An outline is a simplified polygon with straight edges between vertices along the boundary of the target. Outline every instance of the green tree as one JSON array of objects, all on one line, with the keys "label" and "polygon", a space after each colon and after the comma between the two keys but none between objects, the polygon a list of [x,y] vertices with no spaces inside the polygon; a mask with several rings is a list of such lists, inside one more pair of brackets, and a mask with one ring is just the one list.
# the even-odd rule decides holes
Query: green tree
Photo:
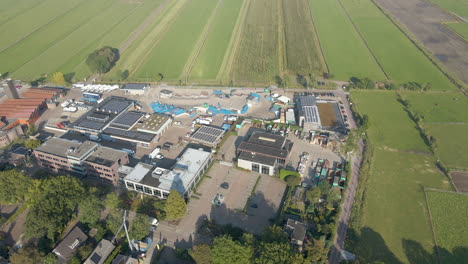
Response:
[{"label": "green tree", "polygon": [[334,187],[330,189],[328,197],[328,201],[332,203],[336,203],[340,201],[341,199],[341,188],[339,187]]},{"label": "green tree", "polygon": [[50,253],[44,257],[43,264],[55,264],[57,260],[57,256],[53,253]]},{"label": "green tree", "polygon": [[328,263],[328,249],[326,246],[325,241],[320,239],[320,240],[313,239],[313,241],[312,242],[305,245],[306,258],[309,264],[310,263],[324,264]]},{"label": "green tree", "polygon": [[22,248],[21,248],[16,252],[11,255],[9,259],[9,263],[14,264],[35,263],[41,263],[42,260],[44,256],[39,252],[37,248],[32,246],[33,245],[28,245]]},{"label": "green tree", "polygon": [[65,85],[65,80],[64,76],[62,72],[57,72],[53,74],[50,80],[53,83],[59,85],[63,85],[61,86]]},{"label": "green tree", "polygon": [[211,250],[208,244],[200,244],[198,245],[193,247],[193,249],[188,251],[190,255],[196,263],[197,264],[212,264],[213,262],[212,258],[211,257]]},{"label": "green tree", "polygon": [[170,221],[180,219],[184,217],[186,213],[186,205],[185,201],[178,191],[176,190],[171,190],[168,197],[165,208],[166,214],[166,219]]},{"label": "green tree", "polygon": [[215,237],[211,252],[212,259],[214,264],[222,264],[226,263],[235,264],[243,264],[250,263],[253,255],[253,247],[245,246],[236,241],[233,241],[231,237],[227,235],[224,235],[216,238]]},{"label": "green tree", "polygon": [[36,139],[28,139],[24,142],[24,146],[29,149],[34,149],[40,146],[41,145],[41,141]]},{"label": "green tree", "polygon": [[57,237],[61,234],[65,226],[71,218],[83,196],[84,189],[80,182],[75,178],[70,176],[59,176],[45,179],[40,187],[41,191],[37,193],[33,203],[26,217],[25,230],[25,234],[26,238],[38,238],[46,236],[53,241],[56,241]]},{"label": "green tree", "polygon": [[121,206],[121,201],[119,197],[113,192],[112,192],[108,194],[107,193],[104,204],[108,208],[114,209],[122,207]]},{"label": "green tree", "polygon": [[264,242],[270,243],[271,242],[286,242],[288,241],[288,237],[287,235],[280,226],[276,225],[274,225],[266,228],[263,233],[261,239]]},{"label": "green tree", "polygon": [[103,208],[102,203],[97,196],[93,195],[94,194],[90,194],[82,200],[79,205],[80,221],[84,223],[90,224],[94,224],[99,220],[101,212]]},{"label": "green tree", "polygon": [[86,63],[90,69],[94,73],[98,73],[102,74],[107,72],[113,67],[120,57],[118,49],[107,46],[100,49],[94,51],[90,54],[86,60]]},{"label": "green tree", "polygon": [[285,180],[288,186],[292,188],[300,184],[301,179],[299,179],[301,178],[294,175],[290,175],[286,177]]},{"label": "green tree", "polygon": [[320,188],[312,188],[306,192],[306,198],[309,202],[314,204],[318,202],[321,197],[321,192]]},{"label": "green tree", "polygon": [[16,203],[22,201],[26,198],[28,193],[33,186],[33,180],[22,173],[15,170],[10,170],[6,171],[0,171],[0,201],[11,203]]},{"label": "green tree", "polygon": [[137,215],[130,225],[130,232],[131,238],[135,239],[140,240],[146,237],[149,233],[149,229],[151,225],[148,220],[148,216],[141,214],[137,214]]},{"label": "green tree", "polygon": [[257,250],[258,254],[254,261],[255,264],[300,264],[305,263],[303,257],[298,253],[293,252],[288,242],[284,242],[280,243],[277,242],[271,243],[262,242]]},{"label": "green tree", "polygon": [[115,234],[123,222],[123,214],[120,210],[112,209],[106,219],[106,226],[111,232]]},{"label": "green tree", "polygon": [[26,134],[30,136],[36,135],[38,131],[37,127],[33,124],[31,124],[28,129]]}]

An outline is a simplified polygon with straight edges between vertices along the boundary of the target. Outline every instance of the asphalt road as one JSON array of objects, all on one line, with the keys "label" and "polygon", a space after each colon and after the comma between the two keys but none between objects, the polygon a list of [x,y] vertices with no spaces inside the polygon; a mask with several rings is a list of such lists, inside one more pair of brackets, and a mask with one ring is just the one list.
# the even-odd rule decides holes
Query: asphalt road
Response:
[{"label": "asphalt road", "polygon": [[355,196],[358,184],[358,180],[362,161],[362,155],[364,147],[364,144],[361,139],[358,144],[358,152],[352,156],[351,173],[350,179],[345,196],[342,203],[342,208],[338,223],[337,233],[334,240],[334,244],[331,250],[329,261],[330,264],[336,264],[340,262],[341,258],[341,252],[344,248],[344,242],[346,238],[349,221],[350,219],[351,211]]}]

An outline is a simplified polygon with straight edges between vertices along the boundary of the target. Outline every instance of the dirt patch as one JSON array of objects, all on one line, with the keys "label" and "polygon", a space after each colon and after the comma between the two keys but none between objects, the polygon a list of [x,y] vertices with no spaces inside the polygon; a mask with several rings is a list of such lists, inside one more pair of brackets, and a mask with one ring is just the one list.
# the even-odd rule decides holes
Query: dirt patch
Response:
[{"label": "dirt patch", "polygon": [[317,106],[319,112],[320,118],[321,123],[323,127],[337,127],[338,125],[338,121],[336,117],[334,109],[333,104],[329,103],[318,103]]},{"label": "dirt patch", "polygon": [[455,186],[458,192],[468,192],[468,172],[451,172],[450,175]]}]

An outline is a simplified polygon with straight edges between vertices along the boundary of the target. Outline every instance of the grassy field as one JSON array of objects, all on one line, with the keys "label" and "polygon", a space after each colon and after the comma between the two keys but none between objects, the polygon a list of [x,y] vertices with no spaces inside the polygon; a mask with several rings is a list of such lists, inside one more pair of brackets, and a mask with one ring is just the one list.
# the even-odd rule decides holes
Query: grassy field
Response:
[{"label": "grassy field", "polygon": [[436,153],[446,166],[457,169],[468,169],[468,124],[431,124],[427,125],[423,125],[428,134],[436,139]]},{"label": "grassy field", "polygon": [[370,127],[368,130],[368,134],[371,140],[383,147],[402,150],[413,151],[421,151],[426,152],[429,150],[415,128],[415,124],[404,110],[402,106],[397,100],[395,92],[367,91],[353,91],[352,94],[353,103],[358,107],[358,111],[369,116]]},{"label": "grassy field", "polygon": [[207,80],[216,79],[218,74],[232,36],[234,28],[236,24],[240,9],[244,1],[242,0],[223,0],[212,23],[211,28],[194,66],[191,72],[191,79],[198,80],[203,79]]},{"label": "grassy field", "polygon": [[318,33],[321,44],[330,72],[334,74],[336,79],[347,80],[351,77],[368,77],[374,80],[385,80],[386,78],[376,61],[347,16],[345,12],[337,0],[321,1],[323,0],[310,0],[314,22]]},{"label": "grassy field", "polygon": [[242,29],[240,44],[237,48],[232,69],[231,79],[236,82],[262,82],[272,80],[279,72],[279,50],[278,44],[279,40],[278,25],[278,1],[262,0],[250,1],[247,16]]},{"label": "grassy field", "polygon": [[468,23],[449,23],[445,25],[447,26],[451,29],[457,33],[466,40],[468,41]]},{"label": "grassy field", "polygon": [[196,1],[189,1],[180,13],[174,23],[167,28],[167,33],[163,35],[159,43],[152,49],[144,63],[134,74],[133,78],[139,80],[150,80],[155,78],[159,72],[163,74],[165,79],[173,80],[177,80],[181,75],[188,58],[191,54],[195,45],[208,21],[208,20],[219,1],[207,0],[200,0]]},{"label": "grassy field", "polygon": [[[108,45],[118,48],[156,7],[161,4],[162,0],[154,1],[146,1],[145,3],[133,4],[126,2],[111,0],[94,1],[84,2],[64,16],[25,38],[10,49],[0,53],[0,57],[14,64],[17,69],[12,72],[15,78],[31,79],[36,78],[43,73],[51,73],[57,71],[63,71],[64,73],[75,72],[75,78],[79,80],[90,74],[84,62],[89,53],[98,48]],[[18,60],[12,59],[18,56]],[[79,47],[75,43],[80,43]],[[50,38],[43,37],[48,35]]]},{"label": "grassy field", "polygon": [[390,79],[394,80],[401,83],[411,81],[416,81],[422,83],[432,83],[432,90],[454,90],[456,88],[429,60],[407,37],[369,0],[342,0],[343,5],[350,15],[352,20],[358,28],[368,45],[375,55]]},{"label": "grassy field", "polygon": [[433,227],[435,234],[437,245],[442,248],[439,252],[440,256],[440,263],[465,263],[468,258],[468,229],[465,227],[468,226],[468,206],[468,195],[453,193],[430,191],[426,191],[427,199],[432,217]]},{"label": "grassy field", "polygon": [[320,74],[326,71],[326,69],[312,21],[311,14],[307,0],[282,0],[284,30],[286,53],[286,67],[289,73],[306,75],[310,73]]},{"label": "grassy field", "polygon": [[459,16],[463,17],[468,18],[468,2],[465,0],[432,0],[434,3],[447,10],[454,13]]},{"label": "grassy field", "polygon": [[468,123],[468,98],[459,93],[420,93],[406,92],[402,94],[403,98],[409,102],[411,110],[423,117],[423,123],[427,124],[430,123]]}]

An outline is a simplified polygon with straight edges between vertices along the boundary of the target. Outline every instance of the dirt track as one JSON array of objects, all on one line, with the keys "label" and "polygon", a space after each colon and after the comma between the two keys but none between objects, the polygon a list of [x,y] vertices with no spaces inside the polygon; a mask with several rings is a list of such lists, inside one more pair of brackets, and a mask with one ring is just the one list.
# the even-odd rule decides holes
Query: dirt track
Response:
[{"label": "dirt track", "polygon": [[424,44],[426,48],[440,60],[448,69],[459,77],[463,82],[468,83],[468,43],[459,37],[440,23],[450,21],[456,21],[456,18],[448,14],[429,2],[429,0],[376,0],[379,5],[385,9],[395,17],[420,41]]}]

